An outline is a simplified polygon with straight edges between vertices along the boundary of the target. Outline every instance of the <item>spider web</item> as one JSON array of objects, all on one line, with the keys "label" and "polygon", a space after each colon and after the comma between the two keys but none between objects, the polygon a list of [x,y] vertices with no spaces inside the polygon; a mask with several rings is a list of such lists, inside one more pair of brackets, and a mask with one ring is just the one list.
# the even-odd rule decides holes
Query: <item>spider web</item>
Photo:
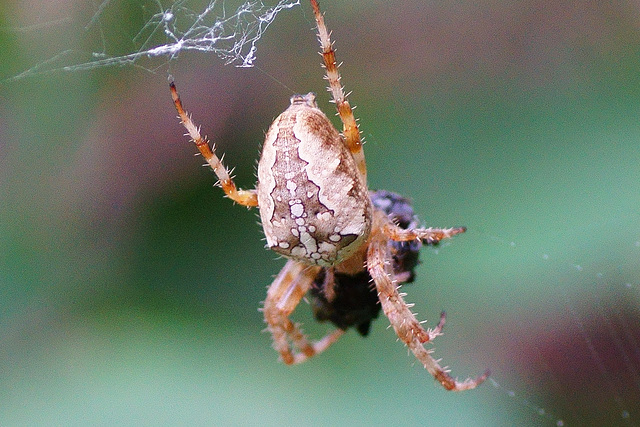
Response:
[{"label": "spider web", "polygon": [[[138,8],[138,14],[144,23],[136,35],[119,33],[113,34],[107,33],[108,26],[102,22],[117,18],[124,5],[112,0],[103,0],[95,9],[91,17],[83,28],[85,38],[98,41],[98,48],[89,51],[71,48],[66,49],[9,79],[15,80],[57,72],[75,72],[105,67],[134,65],[153,72],[178,56],[181,52],[196,51],[215,54],[227,63],[240,67],[252,67],[256,58],[258,41],[280,12],[300,5],[299,0],[283,0],[268,2],[260,0],[244,2],[235,8],[227,4],[231,1],[211,0],[203,4],[188,0],[177,0],[167,5],[160,0],[141,2],[129,7]],[[34,25],[31,29],[69,24],[68,18],[44,24]],[[21,32],[30,30],[22,27]]]},{"label": "spider web", "polygon": [[[536,367],[540,375],[535,381],[546,384],[550,389],[570,380],[571,376],[588,378],[580,392],[593,396],[602,392],[591,410],[602,409],[601,418],[622,425],[636,425],[637,408],[633,402],[640,387],[640,376],[637,361],[640,356],[640,346],[636,336],[637,329],[632,323],[634,307],[630,311],[624,302],[638,299],[638,285],[636,280],[623,278],[629,270],[636,268],[625,259],[615,266],[616,272],[606,266],[600,265],[589,257],[581,259],[583,263],[568,262],[563,255],[541,252],[494,235],[485,235],[493,247],[514,262],[521,257],[534,264],[536,258],[542,261],[541,271],[553,272],[551,280],[555,281],[556,292],[551,296],[557,298],[555,305],[547,314],[556,319],[563,319],[568,331],[563,331],[563,326],[556,326],[557,330],[551,330],[536,337],[537,342],[520,343],[529,357],[526,363]],[[564,417],[571,417],[573,411],[587,411],[579,406],[579,399],[570,393],[564,400],[542,403],[544,396],[528,394],[524,383],[509,386],[498,373],[486,381],[515,404],[538,415],[541,425],[566,426]],[[626,248],[620,249],[637,255],[640,241],[629,239]],[[552,324],[553,320],[541,321],[541,324]],[[590,293],[587,298],[582,293]],[[558,337],[552,338],[557,333]]]}]

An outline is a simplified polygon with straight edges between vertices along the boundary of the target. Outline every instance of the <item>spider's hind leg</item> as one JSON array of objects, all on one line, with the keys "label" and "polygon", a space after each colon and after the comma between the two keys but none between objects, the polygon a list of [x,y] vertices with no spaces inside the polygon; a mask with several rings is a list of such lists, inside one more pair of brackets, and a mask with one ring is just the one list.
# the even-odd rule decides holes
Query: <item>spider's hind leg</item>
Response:
[{"label": "spider's hind leg", "polygon": [[335,50],[330,39],[330,34],[326,27],[323,15],[319,7],[317,0],[311,0],[311,4],[313,9],[318,31],[318,37],[321,47],[321,52],[326,72],[326,78],[329,84],[328,90],[331,92],[333,101],[336,105],[338,114],[343,124],[343,129],[342,133],[345,144],[355,159],[359,172],[366,183],[366,165],[359,128],[353,113],[353,109],[350,105],[341,83],[341,78],[335,56]]},{"label": "spider's hind leg", "polygon": [[170,88],[174,105],[177,111],[182,124],[183,124],[192,140],[208,164],[218,177],[219,183],[226,195],[235,202],[248,207],[253,207],[258,205],[256,190],[242,190],[237,188],[229,172],[210,145],[206,137],[201,136],[199,129],[193,122],[190,116],[184,108],[174,83],[170,81]]},{"label": "spider's hind leg", "polygon": [[[344,332],[342,329],[337,329],[316,342],[310,342],[299,327],[291,321],[289,317],[309,289],[320,268],[315,266],[307,266],[290,259],[269,288],[264,305],[264,317],[273,338],[275,348],[279,353],[285,364],[295,364],[300,363],[322,352],[339,339]],[[293,351],[290,341],[299,352]]]}]

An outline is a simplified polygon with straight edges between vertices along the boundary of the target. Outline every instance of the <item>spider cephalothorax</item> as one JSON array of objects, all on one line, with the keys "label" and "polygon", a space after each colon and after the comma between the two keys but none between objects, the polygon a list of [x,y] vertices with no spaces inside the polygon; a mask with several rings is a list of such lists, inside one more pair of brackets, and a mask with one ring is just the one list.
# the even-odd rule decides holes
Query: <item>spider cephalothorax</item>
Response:
[{"label": "spider cephalothorax", "polygon": [[[333,343],[350,327],[355,327],[361,335],[367,335],[371,323],[382,309],[397,334],[429,372],[448,390],[464,390],[474,388],[487,378],[488,372],[477,378],[458,382],[431,355],[423,345],[442,333],[444,313],[435,329],[424,329],[398,291],[399,284],[413,281],[421,243],[432,244],[466,231],[464,227],[444,229],[434,228],[418,228],[411,206],[405,198],[385,191],[368,192],[366,181],[366,166],[359,129],[341,84],[332,43],[316,0],[310,0],[314,12],[329,89],[343,125],[342,133],[338,132],[317,105],[313,93],[292,96],[289,108],[275,119],[267,133],[258,167],[258,182],[256,190],[238,190],[225,167],[185,111],[173,83],[171,87],[172,96],[181,121],[200,152],[216,174],[226,195],[234,201],[248,207],[258,207],[268,247],[289,259],[268,289],[263,312],[276,349],[286,364],[299,363],[323,351]],[[307,292],[311,295],[314,314],[319,321],[329,320],[338,327],[319,341],[311,342],[289,317]]]},{"label": "spider cephalothorax", "polygon": [[[330,321],[339,328],[345,330],[350,327],[354,327],[362,336],[366,336],[369,332],[371,321],[378,317],[381,307],[373,280],[368,271],[364,270],[352,275],[344,273],[334,273],[333,282],[328,282],[326,269],[322,269],[314,281],[310,291],[313,314],[318,321]],[[370,198],[374,207],[383,211],[403,229],[416,228],[418,223],[409,200],[397,194],[381,190],[370,192]],[[415,275],[414,270],[419,261],[419,252],[423,242],[419,240],[404,242],[390,241],[394,274],[398,285],[413,282]],[[333,288],[327,290],[327,284]]]}]

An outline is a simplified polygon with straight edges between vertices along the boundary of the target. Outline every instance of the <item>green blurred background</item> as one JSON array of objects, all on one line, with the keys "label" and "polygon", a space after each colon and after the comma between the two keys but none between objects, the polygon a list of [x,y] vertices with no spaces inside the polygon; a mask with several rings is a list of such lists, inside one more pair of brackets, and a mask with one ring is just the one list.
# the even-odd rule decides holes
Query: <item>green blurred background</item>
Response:
[{"label": "green blurred background", "polygon": [[[640,425],[640,226],[640,7],[637,2],[559,1],[323,1],[327,23],[333,33],[342,72],[365,137],[370,186],[409,195],[422,221],[429,226],[466,225],[470,231],[435,250],[424,249],[416,283],[404,288],[420,317],[433,325],[444,308],[449,320],[435,351],[459,378],[491,368],[494,380],[473,391],[452,395],[438,386],[397,341],[385,318],[378,318],[366,340],[351,331],[329,351],[301,366],[287,367],[278,362],[258,311],[269,283],[285,262],[266,250],[256,215],[222,198],[213,174],[202,167],[175,116],[166,79],[172,73],[188,110],[236,169],[238,184],[251,188],[263,133],[294,92],[317,91],[321,108],[330,113],[309,4],[281,13],[258,45],[258,68],[235,69],[211,54],[184,53],[169,63],[46,74],[16,81],[5,80],[66,50],[120,54],[136,51],[135,35],[159,8],[159,4],[118,0],[106,3],[99,22],[85,30],[100,2],[38,0],[31,2],[8,1],[0,9],[0,425],[479,425]],[[330,326],[314,324],[304,303],[295,315],[312,335],[321,336]]]}]

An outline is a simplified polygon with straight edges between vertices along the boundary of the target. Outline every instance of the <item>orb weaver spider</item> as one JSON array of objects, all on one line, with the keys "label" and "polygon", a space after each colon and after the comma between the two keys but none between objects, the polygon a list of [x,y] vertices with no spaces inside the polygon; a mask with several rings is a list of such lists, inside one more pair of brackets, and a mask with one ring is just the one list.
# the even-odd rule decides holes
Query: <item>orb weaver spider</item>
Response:
[{"label": "orb weaver spider", "polygon": [[[290,106],[274,120],[266,135],[258,168],[258,187],[253,190],[238,190],[225,166],[184,109],[174,83],[170,83],[172,97],[180,119],[193,142],[215,173],[227,197],[245,207],[258,207],[268,247],[289,259],[269,288],[263,310],[267,328],[272,334],[274,347],[285,364],[300,363],[324,351],[351,326],[364,336],[381,308],[398,336],[435,379],[448,390],[460,391],[475,388],[488,377],[489,371],[476,378],[457,381],[431,355],[424,345],[442,333],[445,317],[443,312],[439,324],[433,329],[424,329],[398,290],[400,284],[412,281],[420,247],[423,243],[432,245],[463,232],[466,228],[418,228],[410,203],[399,195],[383,191],[369,191],[366,182],[366,166],[359,129],[341,83],[332,42],[317,1],[310,0],[317,26],[319,40],[330,91],[343,127],[340,134],[317,106],[314,93],[291,96]],[[314,315],[320,321],[330,320],[338,329],[317,341],[311,341],[289,317],[307,293],[311,296]]]}]

